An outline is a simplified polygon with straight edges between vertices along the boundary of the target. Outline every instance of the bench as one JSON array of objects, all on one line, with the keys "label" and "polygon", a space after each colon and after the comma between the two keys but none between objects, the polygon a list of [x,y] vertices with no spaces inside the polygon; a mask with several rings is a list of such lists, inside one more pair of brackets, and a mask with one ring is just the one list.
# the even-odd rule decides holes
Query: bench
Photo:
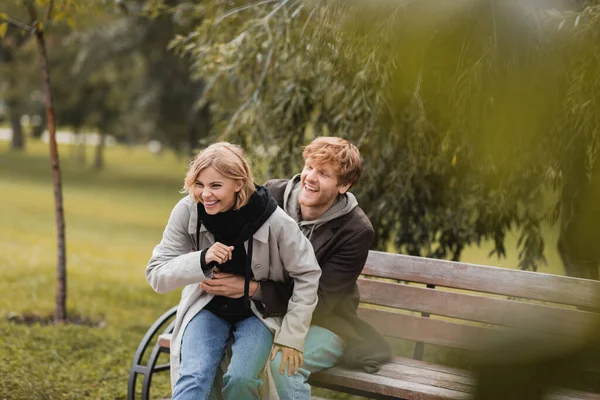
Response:
[{"label": "bench", "polygon": [[[311,385],[376,399],[398,398],[412,400],[441,399],[470,399],[475,387],[475,380],[469,371],[423,360],[425,350],[447,348],[466,354],[478,354],[516,333],[535,338],[536,342],[561,343],[575,346],[586,339],[600,316],[600,282],[596,281],[524,271],[371,251],[358,283],[361,299],[359,315],[368,321],[394,344],[400,341],[404,347],[410,345],[410,354],[396,357],[376,374],[336,367],[311,375]],[[156,361],[161,353],[168,353],[169,349],[175,308],[171,308],[151,327],[140,344],[132,365],[129,382],[128,398],[134,400],[137,375],[144,375],[142,398],[148,400],[152,373],[168,370],[168,364],[157,365]],[[587,391],[555,388],[546,397],[553,400],[582,399],[600,399],[600,395]],[[141,366],[143,353],[152,345],[151,357]]]}]

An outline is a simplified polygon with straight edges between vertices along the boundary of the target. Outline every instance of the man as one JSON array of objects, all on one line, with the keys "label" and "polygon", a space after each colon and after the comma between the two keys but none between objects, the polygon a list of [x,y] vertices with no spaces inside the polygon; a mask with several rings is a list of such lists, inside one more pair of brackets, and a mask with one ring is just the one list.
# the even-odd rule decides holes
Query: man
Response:
[{"label": "man", "polygon": [[[300,227],[312,244],[322,272],[318,292],[319,300],[306,341],[304,353],[300,355],[290,354],[290,349],[273,346],[271,368],[274,381],[280,399],[302,398],[310,399],[310,386],[307,381],[311,373],[331,367],[340,361],[350,368],[362,368],[368,372],[377,372],[381,363],[388,361],[391,356],[389,345],[376,331],[356,315],[359,299],[356,281],[362,270],[374,237],[374,230],[366,215],[358,206],[356,199],[348,190],[360,177],[362,166],[358,149],[348,141],[337,137],[318,137],[303,152],[305,165],[301,173],[288,180],[273,180],[266,183],[273,196],[288,215],[297,221]],[[292,289],[281,282],[261,281],[252,283],[250,294],[264,306],[263,314],[272,316],[285,313]],[[243,279],[217,272],[213,279],[202,282],[202,288],[209,293],[239,298],[243,293]]]}]

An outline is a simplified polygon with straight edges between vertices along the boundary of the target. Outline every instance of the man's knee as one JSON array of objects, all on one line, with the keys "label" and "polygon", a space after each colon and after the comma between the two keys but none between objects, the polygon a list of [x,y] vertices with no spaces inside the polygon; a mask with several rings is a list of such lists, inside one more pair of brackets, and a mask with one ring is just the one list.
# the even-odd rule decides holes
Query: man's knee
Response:
[{"label": "man's knee", "polygon": [[277,386],[284,385],[294,385],[294,380],[299,379],[302,381],[306,380],[308,377],[307,375],[306,377],[307,371],[302,368],[300,368],[297,374],[288,375],[288,369],[286,364],[282,374],[281,371],[282,355],[280,351],[274,359],[270,361],[271,372]]},{"label": "man's knee", "polygon": [[282,353],[278,352],[276,356],[273,360],[270,360],[270,366],[272,375],[275,380],[276,381],[281,382],[281,381],[286,379],[287,377],[287,368],[282,375],[280,372],[282,359]]}]

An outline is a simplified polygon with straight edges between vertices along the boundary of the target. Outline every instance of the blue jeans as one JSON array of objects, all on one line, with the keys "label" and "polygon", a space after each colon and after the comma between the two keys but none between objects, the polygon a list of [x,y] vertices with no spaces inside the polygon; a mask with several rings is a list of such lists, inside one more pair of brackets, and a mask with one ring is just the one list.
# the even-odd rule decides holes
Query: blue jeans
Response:
[{"label": "blue jeans", "polygon": [[273,341],[273,336],[269,329],[256,317],[252,316],[233,324],[228,322],[206,310],[202,310],[194,316],[185,329],[182,340],[179,375],[173,390],[173,400],[204,400],[208,399],[219,366],[232,333],[233,333],[232,356],[227,370],[223,377],[222,394],[225,399],[259,399],[259,392],[263,383],[260,375],[269,357]]},{"label": "blue jeans", "polygon": [[275,359],[271,361],[271,370],[280,400],[291,400],[302,399],[309,400],[311,397],[311,386],[307,382],[311,373],[332,367],[342,356],[344,351],[344,347],[342,339],[332,332],[324,328],[317,326],[311,326],[308,332],[305,343],[305,349],[303,354],[304,360],[303,367],[299,368],[298,374],[290,376],[287,375],[287,368],[283,375],[279,373],[280,369],[282,357],[281,352],[278,353]]}]

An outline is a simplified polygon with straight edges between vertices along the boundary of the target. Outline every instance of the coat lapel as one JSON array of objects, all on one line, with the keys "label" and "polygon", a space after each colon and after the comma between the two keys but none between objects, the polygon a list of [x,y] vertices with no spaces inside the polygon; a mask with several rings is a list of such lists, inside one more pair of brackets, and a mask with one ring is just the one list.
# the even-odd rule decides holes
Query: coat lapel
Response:
[{"label": "coat lapel", "polygon": [[321,252],[323,252],[328,243],[333,239],[340,227],[342,222],[341,218],[337,218],[326,223],[314,231],[310,241],[317,256],[319,258]]}]

